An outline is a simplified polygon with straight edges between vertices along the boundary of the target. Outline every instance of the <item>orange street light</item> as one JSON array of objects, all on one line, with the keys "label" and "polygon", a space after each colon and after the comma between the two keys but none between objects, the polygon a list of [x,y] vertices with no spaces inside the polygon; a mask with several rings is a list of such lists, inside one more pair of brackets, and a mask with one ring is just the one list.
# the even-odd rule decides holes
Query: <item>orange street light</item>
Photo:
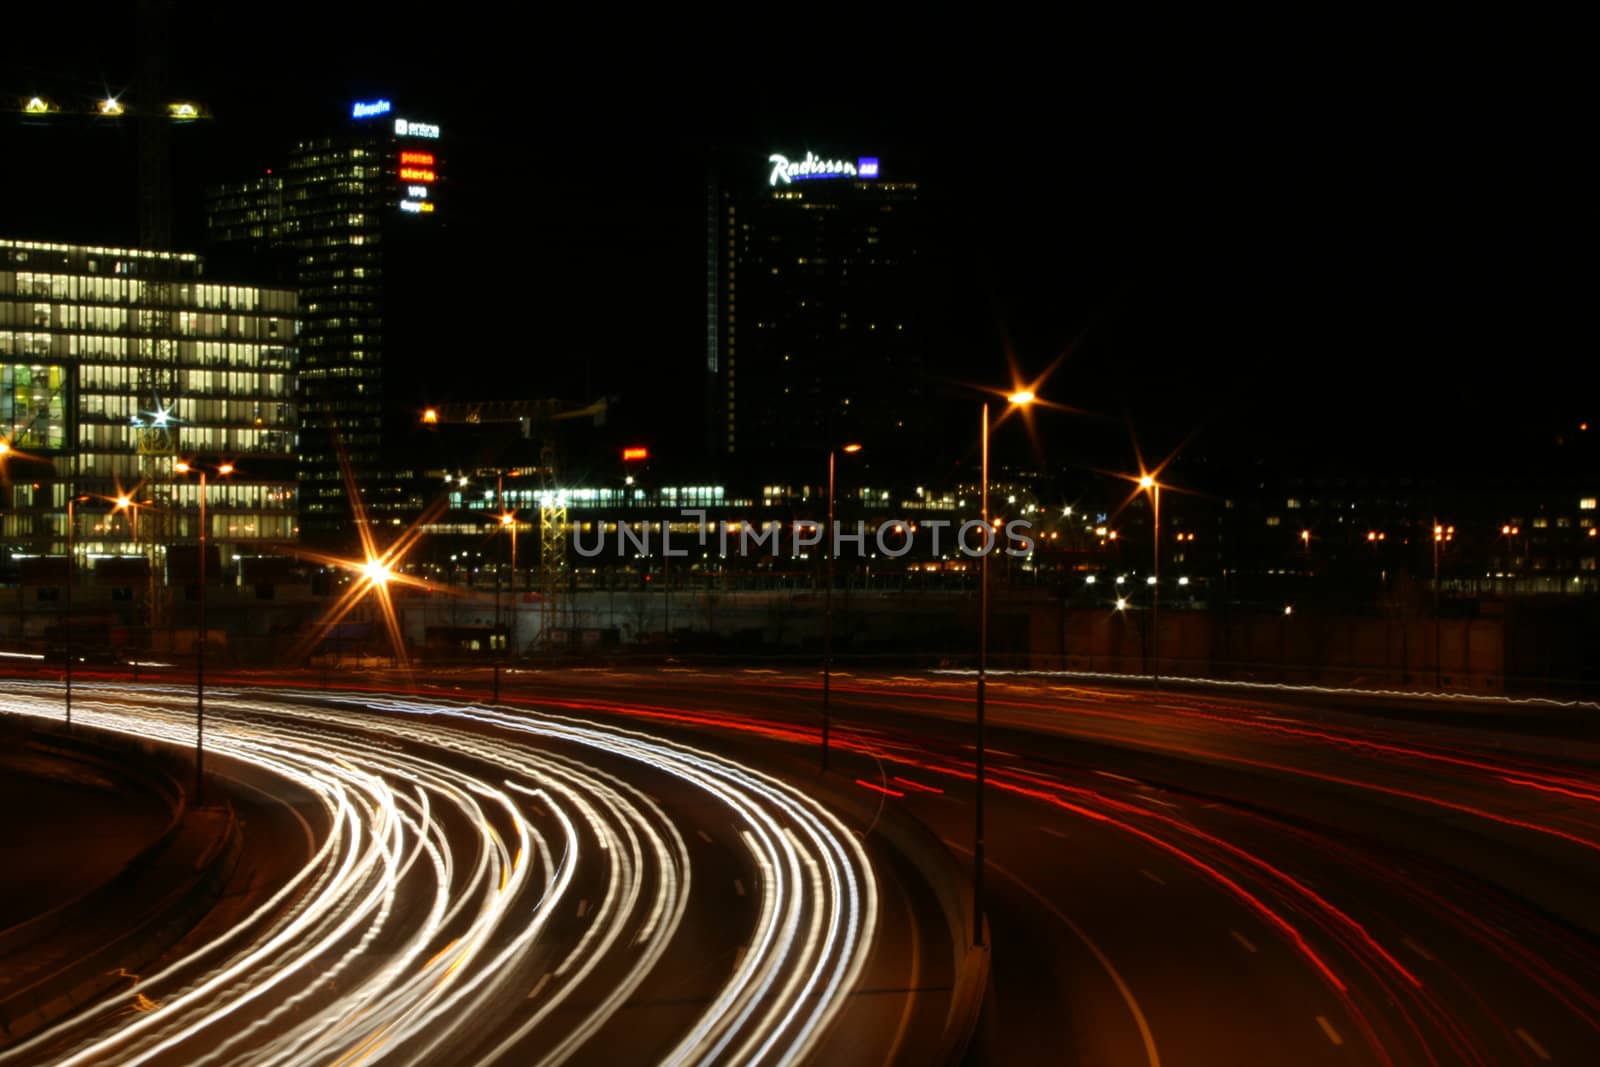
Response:
[{"label": "orange street light", "polygon": [[826,534],[827,565],[825,594],[823,686],[821,743],[822,747],[821,763],[823,772],[828,771],[831,734],[831,678],[833,659],[833,587],[835,583],[835,537],[836,459],[839,451],[849,454],[858,454],[864,447],[856,441],[829,450],[827,499],[828,513],[828,528]]},{"label": "orange street light", "polygon": [[[980,607],[979,655],[976,688],[975,832],[973,878],[973,937],[975,946],[983,946],[983,875],[985,866],[984,813],[986,761],[985,756],[985,696],[988,642],[990,545],[986,529],[986,537],[979,563]],[[985,528],[989,526],[989,466],[990,406],[987,400],[982,405],[981,419],[980,510]],[[1020,389],[1006,395],[1010,407],[1026,407],[1037,399],[1032,389]]]}]

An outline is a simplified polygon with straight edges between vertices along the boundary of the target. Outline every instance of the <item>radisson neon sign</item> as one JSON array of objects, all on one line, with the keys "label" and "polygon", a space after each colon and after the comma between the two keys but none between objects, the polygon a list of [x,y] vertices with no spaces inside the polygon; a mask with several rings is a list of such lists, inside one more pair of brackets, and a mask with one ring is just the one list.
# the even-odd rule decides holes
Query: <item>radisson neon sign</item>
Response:
[{"label": "radisson neon sign", "polygon": [[782,154],[771,154],[768,160],[772,167],[768,183],[773,186],[806,180],[845,178],[875,178],[879,176],[879,160],[874,157],[863,157],[855,161],[822,159],[809,150],[803,160],[792,161]]},{"label": "radisson neon sign", "polygon": [[354,102],[352,109],[352,119],[362,119],[388,113],[392,110],[392,102],[386,99],[379,99],[371,102]]}]

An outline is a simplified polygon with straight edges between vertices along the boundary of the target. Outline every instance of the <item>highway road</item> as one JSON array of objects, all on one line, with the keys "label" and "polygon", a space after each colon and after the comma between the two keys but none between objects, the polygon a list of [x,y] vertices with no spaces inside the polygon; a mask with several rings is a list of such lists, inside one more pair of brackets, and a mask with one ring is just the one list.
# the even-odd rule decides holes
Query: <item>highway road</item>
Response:
[{"label": "highway road", "polygon": [[[235,795],[258,859],[251,881],[152,972],[132,977],[128,990],[0,1052],[0,1063],[444,1063],[793,1063],[848,1042],[854,1063],[912,1058],[920,1044],[906,1029],[917,980],[891,950],[878,954],[898,995],[866,997],[875,945],[899,946],[906,933],[880,929],[880,884],[889,884],[857,837],[825,808],[773,776],[695,747],[580,718],[401,699],[232,691],[219,686],[207,696],[208,786]],[[191,689],[87,683],[76,693],[75,722],[181,746],[194,743]],[[1,704],[8,712],[58,718],[60,692],[51,684],[12,682]]]},{"label": "highway road", "polygon": [[[1014,676],[991,681],[987,909],[993,927],[994,979],[973,1063],[1186,1064],[1497,1064],[1592,1063],[1600,1042],[1600,752],[1591,722],[1534,705],[1368,707],[1358,698],[1315,693],[1091,688],[1069,679]],[[971,858],[974,682],[970,676],[866,674],[835,678],[835,775],[927,822],[959,856]],[[677,669],[648,672],[569,671],[507,678],[510,700],[815,747],[820,686],[811,673]]]},{"label": "highway road", "polygon": [[[994,977],[969,1062],[1103,1064],[1590,1064],[1600,1044],[1600,747],[1586,719],[1533,706],[1392,706],[1318,693],[1104,688],[1065,678],[1002,676],[991,681],[986,905],[992,932]],[[333,731],[373,737],[367,760],[415,750],[418,729],[447,731],[425,744],[471,766],[498,765],[503,740],[514,746],[517,774],[454,783],[481,810],[506,802],[550,843],[566,832],[540,815],[563,809],[577,830],[573,848],[595,850],[582,804],[610,792],[629,801],[598,806],[606,825],[649,826],[670,858],[697,802],[718,805],[717,831],[756,817],[724,800],[679,798],[656,780],[656,746],[742,767],[816,759],[820,682],[809,671],[667,669],[508,672],[500,710],[460,718],[488,686],[483,672],[427,676],[407,698],[349,695],[348,710],[287,709],[293,697],[236,690],[227,713],[237,730],[271,729],[271,753],[293,738],[320,751]],[[973,679],[959,674],[836,675],[833,781],[925,822],[964,863],[973,841]],[[698,1053],[755,1052],[771,1037],[818,1062],[920,1062],[910,1047],[926,1020],[902,1004],[883,1016],[896,1041],[841,1046],[771,1012],[754,1014],[701,1040]],[[629,960],[600,955],[584,1005],[561,1018],[564,1033],[598,1020],[589,1051],[632,1014],[606,996],[632,973]],[[566,936],[503,983],[485,979],[484,1002],[532,993],[543,975],[591,958]],[[617,1062],[660,1062],[677,1049],[691,1017],[728,1020],[728,1013],[686,1012]],[[441,931],[397,969],[415,992],[465,934]],[[362,1035],[409,1048],[414,1015],[399,1007]],[[848,906],[818,896],[798,907],[818,931]],[[844,949],[818,955],[813,973],[852,981]],[[867,870],[838,829],[837,867],[869,886]],[[905,962],[906,939],[882,939],[868,970]],[[565,722],[627,740],[619,753],[572,736]],[[854,905],[862,923],[889,915],[888,890]],[[577,899],[600,900],[609,867],[587,874]],[[671,895],[653,873],[639,895],[656,912]],[[485,861],[482,910],[508,866]],[[376,674],[346,682],[391,691],[404,676]],[[461,802],[442,794],[427,805],[467,821]],[[514,819],[481,852],[509,854]],[[559,862],[539,873],[542,900],[559,880]],[[552,791],[557,768],[573,778],[570,796]],[[547,741],[586,753],[556,763]],[[541,782],[539,798],[509,788],[506,781]],[[659,816],[628,787],[673,806]],[[407,762],[422,782],[444,770]],[[308,1047],[272,1041],[283,1058]],[[40,687],[38,713],[48,714],[50,687]],[[824,834],[812,862],[834,849]],[[769,1029],[744,1034],[759,1014]]]}]

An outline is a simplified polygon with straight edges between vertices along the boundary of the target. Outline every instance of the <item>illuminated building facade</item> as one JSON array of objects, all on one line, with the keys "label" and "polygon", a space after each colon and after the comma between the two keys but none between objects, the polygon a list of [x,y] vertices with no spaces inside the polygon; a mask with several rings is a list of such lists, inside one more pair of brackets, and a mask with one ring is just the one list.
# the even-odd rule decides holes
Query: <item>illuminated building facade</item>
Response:
[{"label": "illuminated building facade", "polygon": [[[296,295],[292,289],[211,282],[196,254],[0,240],[0,474],[4,475],[0,536],[12,557],[65,554],[69,498],[78,497],[74,538],[80,564],[107,556],[150,556],[158,565],[168,545],[198,540],[199,486],[175,473],[174,462],[195,457],[235,464],[233,476],[210,480],[206,500],[212,544],[223,546],[293,540],[296,526],[293,468]],[[134,511],[112,506],[123,493],[142,506],[136,540]]]},{"label": "illuminated building facade", "polygon": [[825,448],[846,440],[862,440],[880,456],[914,452],[924,409],[921,380],[926,348],[921,213],[917,183],[872,156],[774,153],[739,157],[711,182],[707,206],[707,370],[712,444],[721,455],[752,461]]},{"label": "illuminated building facade", "polygon": [[353,104],[346,126],[335,133],[303,140],[292,147],[285,165],[259,177],[215,188],[208,194],[207,225],[212,246],[250,257],[299,289],[301,317],[297,448],[302,535],[315,542],[341,541],[353,536],[353,512],[344,483],[341,452],[373,521],[383,521],[400,488],[385,466],[383,370],[386,353],[406,331],[398,327],[417,285],[408,277],[426,269],[427,256],[415,249],[429,241],[440,213],[440,126],[405,118],[386,99]]}]

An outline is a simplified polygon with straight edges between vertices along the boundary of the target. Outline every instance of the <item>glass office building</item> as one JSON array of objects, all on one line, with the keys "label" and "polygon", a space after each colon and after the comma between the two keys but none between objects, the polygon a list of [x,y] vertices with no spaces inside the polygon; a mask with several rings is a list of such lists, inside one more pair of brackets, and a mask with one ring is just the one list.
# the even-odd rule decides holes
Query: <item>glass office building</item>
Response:
[{"label": "glass office building", "polygon": [[[293,476],[297,299],[294,290],[211,281],[198,255],[0,239],[0,541],[13,559],[66,553],[68,500],[75,500],[74,548],[81,565],[116,556],[148,556],[158,564],[169,545],[197,542],[200,485],[173,468],[181,460],[234,464],[234,474],[209,479],[206,504],[211,543],[224,551],[247,551],[296,538],[296,496]],[[123,495],[135,506],[117,508]]]},{"label": "glass office building", "polygon": [[415,342],[415,316],[435,264],[428,246],[438,228],[442,163],[439,126],[402,117],[387,99],[356,104],[338,131],[295,142],[284,161],[267,173],[208,190],[207,234],[214,249],[253,274],[295,286],[300,296],[297,471],[303,536],[318,543],[349,541],[356,515],[343,477],[346,465],[365,502],[369,522],[386,521],[399,493],[385,450],[384,364],[397,346]]}]

